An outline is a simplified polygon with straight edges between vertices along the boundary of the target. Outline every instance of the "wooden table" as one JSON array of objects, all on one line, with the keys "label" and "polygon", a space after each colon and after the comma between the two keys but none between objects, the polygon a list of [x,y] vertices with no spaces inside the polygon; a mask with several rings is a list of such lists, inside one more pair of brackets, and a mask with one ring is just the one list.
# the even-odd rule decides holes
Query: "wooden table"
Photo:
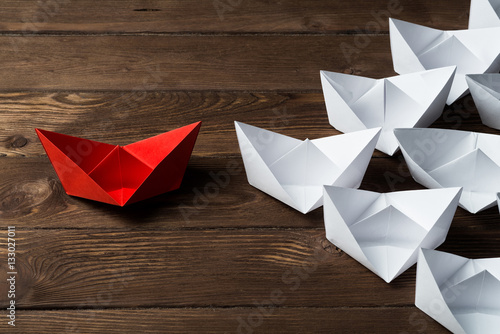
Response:
[{"label": "wooden table", "polygon": [[[328,123],[320,83],[320,69],[379,78],[393,75],[387,16],[442,29],[467,28],[469,1],[420,0],[318,1],[185,0],[173,1],[8,0],[0,2],[0,224],[0,271],[1,333],[216,333],[447,333],[443,327],[414,307],[415,265],[389,285],[326,240],[321,209],[303,215],[247,184],[233,123],[237,120],[302,139],[338,134]],[[122,208],[67,196],[35,134],[36,127],[110,143],[123,145],[200,120],[204,122],[180,190]],[[475,215],[458,209],[447,240],[439,249],[472,258],[500,256],[500,227],[497,207]],[[361,189],[385,191],[423,188],[410,177],[400,152],[392,158],[375,151]],[[433,127],[500,133],[481,124],[470,95],[445,109],[444,115]],[[16,226],[16,327],[7,326],[7,226]]]}]

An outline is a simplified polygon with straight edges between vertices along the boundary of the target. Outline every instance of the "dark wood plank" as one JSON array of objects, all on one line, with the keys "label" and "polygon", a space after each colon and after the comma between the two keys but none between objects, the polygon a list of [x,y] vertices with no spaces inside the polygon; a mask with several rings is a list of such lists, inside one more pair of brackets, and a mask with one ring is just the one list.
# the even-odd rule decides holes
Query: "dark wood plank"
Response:
[{"label": "dark wood plank", "polygon": [[[248,184],[242,162],[240,157],[229,158],[204,158],[192,157],[180,189],[125,207],[119,207],[78,198],[66,195],[48,159],[42,158],[0,158],[0,168],[2,175],[0,182],[0,218],[4,224],[14,225],[24,229],[40,228],[129,229],[158,229],[165,230],[211,228],[279,227],[284,228],[323,228],[323,213],[321,208],[306,215],[300,213]],[[399,190],[422,189],[411,177],[402,156],[399,154],[392,158],[375,158],[371,161],[360,189],[384,192]],[[464,233],[481,233],[485,229],[494,236],[500,232],[498,228],[498,210],[494,208],[473,215],[459,208],[456,215],[454,226]]]},{"label": "dark wood plank", "polygon": [[282,90],[302,90],[320,89],[319,70],[353,73],[376,77],[394,75],[390,50],[389,35],[367,36],[363,43],[357,42],[357,37],[348,35],[332,36],[306,36],[296,35],[274,36],[201,36],[195,35],[151,36],[40,36],[22,37],[0,36],[0,57],[2,64],[0,71],[0,90],[50,90],[54,89],[77,90]]},{"label": "dark wood plank", "polygon": [[[322,225],[321,209],[304,216],[250,186],[246,180],[232,121],[236,119],[299,138],[315,138],[339,133],[328,125],[322,94],[194,92],[149,92],[136,101],[124,92],[74,93],[56,93],[2,93],[0,119],[7,130],[3,132],[1,153],[7,156],[0,160],[2,174],[0,216],[7,222],[23,227],[69,227],[96,228],[182,228],[251,226],[268,227],[317,227]],[[203,119],[204,123],[181,189],[126,208],[119,208],[67,196],[64,192],[47,158],[36,158],[44,153],[32,128],[38,127],[116,144],[126,144],[195,121]],[[402,156],[398,153],[395,157],[372,160],[361,188],[382,192],[423,188],[412,180]],[[499,131],[482,126],[470,96],[445,109],[441,119],[433,125],[437,127],[495,133]],[[474,216],[459,209],[457,219],[467,226],[481,225],[498,217],[495,208]],[[386,157],[381,152],[375,152],[374,157]],[[214,182],[214,175],[220,175],[219,183]],[[19,159],[15,157],[36,157],[33,159]],[[130,111],[129,103],[133,103],[134,111]],[[234,211],[239,213],[235,221]]]},{"label": "dark wood plank", "polygon": [[[49,308],[79,307],[90,299],[92,305],[103,299],[106,307],[253,306],[256,300],[265,303],[274,289],[280,289],[286,297],[283,306],[343,307],[348,306],[411,306],[414,301],[415,269],[411,269],[389,285],[348,256],[335,250],[325,239],[323,230],[282,231],[236,230],[192,231],[85,231],[51,230],[21,231],[16,231],[16,265],[17,269],[16,292],[16,305],[20,308]],[[2,239],[0,255],[6,257],[6,244]],[[6,286],[6,271],[1,271],[1,286]],[[6,307],[7,294],[1,294],[1,307]]]},{"label": "dark wood plank", "polygon": [[[388,285],[325,239],[321,208],[305,216],[251,187],[245,178],[232,121],[238,120],[299,138],[315,138],[339,133],[328,125],[319,79],[319,69],[376,77],[394,76],[387,33],[387,16],[444,29],[466,28],[469,1],[446,2],[425,0],[323,1],[159,1],[126,1],[8,0],[0,3],[0,127],[0,222],[17,227],[18,294],[18,333],[187,332],[353,332],[442,333],[447,331],[414,307],[415,266]],[[66,196],[34,133],[34,126],[121,145],[200,120],[205,121],[181,189],[123,209]],[[494,208],[473,216],[459,208],[446,243],[439,249],[470,257],[497,257],[499,250],[498,210]],[[423,188],[411,179],[400,154],[390,158],[376,151],[361,188],[382,191]],[[496,133],[500,132],[481,126],[474,107],[467,98],[446,109],[443,117],[432,126]],[[267,311],[258,325],[242,328],[240,318],[250,321]],[[6,258],[6,238],[0,238],[0,257]],[[0,292],[6,290],[5,270],[0,270]],[[6,293],[0,293],[0,306],[6,307]],[[278,302],[271,300],[276,291],[283,298]],[[2,322],[0,332],[13,332]],[[228,179],[213,179],[224,172]]]},{"label": "dark wood plank", "polygon": [[[113,144],[125,145],[188,124],[202,120],[203,124],[194,151],[194,156],[213,157],[239,156],[239,149],[234,128],[234,121],[236,120],[301,139],[311,139],[338,134],[336,130],[329,125],[322,93],[309,93],[265,92],[261,93],[233,92],[132,92],[24,92],[0,93],[0,123],[3,129],[0,133],[0,156],[15,157],[30,157],[43,155],[44,151],[35,133],[34,128],[40,128]],[[470,94],[444,110],[443,116],[432,126],[442,128],[466,130],[500,134],[500,131],[482,125],[473,101]],[[376,151],[374,156],[383,157],[387,155]]]},{"label": "dark wood plank", "polygon": [[232,92],[77,92],[31,93],[21,92],[0,94],[0,123],[4,129],[0,132],[0,155],[30,157],[45,154],[33,128],[40,128],[114,144],[124,145],[182,126],[199,121],[203,122],[194,152],[198,156],[223,156],[240,154],[233,125],[235,120],[245,122],[302,139],[333,135],[340,133],[329,126],[322,94],[258,93]]},{"label": "dark wood plank", "polygon": [[88,334],[115,333],[119,334],[130,333],[234,333],[246,334],[255,333],[381,333],[390,328],[390,333],[415,333],[444,334],[449,332],[436,322],[415,307],[401,308],[388,307],[372,308],[349,308],[345,309],[325,308],[281,308],[277,305],[262,309],[254,308],[197,308],[165,309],[77,310],[22,311],[15,329],[11,329],[11,333],[40,334],[67,333],[83,333]]},{"label": "dark wood plank", "polygon": [[[325,238],[324,230],[304,229],[299,231],[279,230],[225,230],[158,231],[48,230],[16,231],[16,305],[20,308],[90,308],[97,304],[101,307],[168,307],[253,306],[255,301],[268,305],[271,292],[278,288],[286,298],[281,306],[344,307],[410,306],[414,304],[415,265],[389,285],[353,259],[330,244]],[[442,249],[461,255],[477,257],[496,256],[499,250],[500,234],[484,228],[472,233],[459,233],[462,240],[452,235]],[[6,269],[0,273],[2,291],[6,291]],[[0,242],[0,255],[6,259],[6,240]],[[7,294],[1,294],[0,307],[6,307]]]},{"label": "dark wood plank", "polygon": [[447,1],[416,0],[336,1],[312,1],[286,0],[277,2],[260,0],[256,1],[230,0],[198,1],[194,0],[174,1],[119,1],[105,0],[97,2],[89,0],[77,1],[59,0],[39,1],[27,0],[15,1],[2,1],[0,8],[0,30],[10,32],[34,33],[55,32],[91,32],[95,33],[112,32],[124,33],[151,32],[190,33],[197,32],[212,33],[217,32],[230,33],[234,32],[325,33],[362,30],[376,32],[387,31],[387,16],[448,29],[467,28],[469,1],[463,0],[455,1],[452,6]]}]

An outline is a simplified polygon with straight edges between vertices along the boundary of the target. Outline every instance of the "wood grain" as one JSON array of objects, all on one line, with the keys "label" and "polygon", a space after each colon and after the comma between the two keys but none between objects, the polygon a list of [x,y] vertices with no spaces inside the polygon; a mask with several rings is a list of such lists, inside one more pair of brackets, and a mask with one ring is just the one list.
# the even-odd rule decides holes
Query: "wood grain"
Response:
[{"label": "wood grain", "polygon": [[[415,267],[411,268],[390,284],[386,283],[352,258],[334,247],[325,238],[323,230],[305,229],[298,231],[250,229],[241,230],[141,231],[61,230],[16,231],[17,257],[16,306],[21,309],[145,307],[251,307],[256,301],[267,306],[275,304],[270,300],[274,290],[280,290],[284,300],[278,306],[337,307],[349,307],[412,306],[414,302]],[[484,257],[497,255],[500,236],[484,230],[475,236],[471,233],[461,240],[449,240],[441,249],[465,256]],[[6,292],[6,271],[1,271],[1,291]],[[0,295],[0,307],[6,307],[7,293]],[[6,257],[5,242],[2,240],[0,255]]]},{"label": "wood grain", "polygon": [[[246,180],[234,130],[235,119],[299,138],[316,138],[339,133],[328,124],[322,93],[316,93],[172,92],[144,92],[137,101],[125,92],[83,92],[25,93],[18,92],[0,94],[0,120],[7,130],[0,135],[0,154],[5,155],[0,164],[5,176],[0,183],[2,200],[0,216],[8,222],[24,228],[33,227],[67,228],[69,222],[78,222],[78,228],[182,228],[252,226],[265,227],[317,227],[322,225],[321,209],[307,215],[302,215],[250,186]],[[126,208],[119,208],[67,196],[48,161],[33,130],[37,127],[115,144],[127,144],[201,119],[204,123],[181,189]],[[390,158],[376,150],[361,188],[380,192],[423,188],[413,181],[400,154]],[[495,133],[499,131],[482,126],[470,95],[447,108],[442,117],[432,126],[437,127]],[[481,224],[497,217],[497,213],[492,209],[475,216],[459,209],[457,219],[467,225]],[[234,219],[234,211],[239,212],[238,219]]]},{"label": "wood grain", "polygon": [[[294,35],[272,36],[202,36],[194,35],[104,36],[84,35],[80,36],[28,36],[22,37],[0,36],[0,57],[2,64],[0,71],[0,90],[206,90],[299,90],[320,90],[319,70],[326,70],[378,77],[394,75],[388,35],[358,36],[341,35],[335,36],[310,36]],[[348,45],[348,51],[342,51]]]},{"label": "wood grain", "polygon": [[[389,284],[344,253],[339,251],[326,240],[323,230],[305,229],[298,231],[249,229],[242,230],[139,231],[71,230],[47,230],[17,231],[16,242],[17,250],[16,263],[17,269],[16,304],[19,308],[42,309],[66,308],[167,307],[252,307],[256,301],[267,306],[274,304],[270,300],[274,290],[280,290],[283,298],[279,306],[342,307],[412,306],[414,302],[415,266]],[[497,254],[500,237],[483,232],[481,243],[474,243],[475,246],[462,251],[460,242],[451,242],[445,249],[464,255],[472,253],[476,256]],[[6,307],[6,293],[0,296],[1,307]],[[0,254],[6,258],[5,242],[2,241]],[[4,270],[0,281],[4,291],[6,285]],[[473,236],[467,239],[469,244],[475,240]]]},{"label": "wood grain", "polygon": [[[0,93],[0,123],[4,129],[0,133],[0,156],[15,157],[36,157],[44,155],[44,151],[35,133],[35,127],[118,145],[124,145],[201,120],[203,124],[193,153],[195,156],[212,157],[240,156],[234,128],[235,120],[301,139],[309,138],[313,139],[341,133],[329,125],[322,93],[258,92],[211,92],[207,91],[195,92],[177,91],[169,92],[159,91],[84,92],[57,92],[24,92]],[[444,110],[443,115],[432,127],[454,129],[500,134],[500,131],[482,125],[473,100],[469,95]],[[376,151],[375,157],[387,157],[382,153]]]},{"label": "wood grain", "polygon": [[[14,225],[23,229],[45,228],[62,229],[103,229],[166,230],[212,228],[245,228],[249,227],[270,228],[323,228],[323,213],[321,208],[306,215],[300,213],[248,184],[240,157],[230,158],[204,158],[192,157],[180,189],[122,208],[66,195],[51,165],[47,158],[0,158],[0,169],[3,177],[0,181],[0,218],[4,224]],[[376,158],[372,159],[360,189],[383,192],[424,188],[413,181],[400,154],[392,158]],[[467,236],[480,238],[477,247],[490,235],[494,237],[499,235],[498,222],[498,210],[494,208],[473,215],[459,208],[456,215],[451,233],[456,229],[461,232],[457,236],[465,245]]]},{"label": "wood grain", "polygon": [[34,127],[120,145],[124,145],[201,120],[203,123],[194,152],[198,156],[224,156],[240,154],[233,125],[235,120],[246,122],[274,131],[304,139],[338,134],[328,123],[326,111],[322,94],[261,93],[228,92],[131,92],[77,92],[31,93],[20,92],[0,94],[0,121],[5,130],[0,133],[0,154],[12,157],[30,157],[45,154],[35,133]]},{"label": "wood grain", "polygon": [[295,333],[381,333],[390,328],[392,333],[409,333],[414,334],[424,332],[430,334],[449,333],[446,329],[414,307],[403,308],[395,307],[365,308],[281,308],[276,306],[262,309],[252,308],[209,308],[205,309],[189,308],[161,309],[157,308],[90,310],[75,310],[23,311],[22,320],[12,333],[41,334],[66,333],[95,334],[108,333],[112,334],[139,333]]},{"label": "wood grain", "polygon": [[7,0],[0,3],[0,30],[6,32],[35,33],[70,32],[99,33],[137,33],[142,32],[171,33],[332,33],[362,30],[376,33],[387,31],[387,20],[388,16],[445,29],[467,29],[469,1],[459,0],[450,5],[445,1],[417,0],[333,1],[312,1],[284,0],[279,2],[262,0],[253,1],[241,0],[222,0],[198,1],[194,0],[172,1],[159,0],[137,1],[122,1],[104,0],[97,2],[89,0],[70,1],[66,0],[47,0],[43,1],[23,0],[19,1]]},{"label": "wood grain", "polygon": [[[388,16],[440,29],[466,29],[470,1],[390,0],[357,1],[239,0],[178,1],[156,0],[78,0],[7,0],[0,3],[0,230],[0,258],[7,258],[5,225],[16,226],[17,286],[17,320],[15,329],[0,322],[0,333],[346,333],[444,333],[448,331],[414,307],[415,265],[389,285],[325,239],[322,208],[303,215],[249,185],[246,179],[232,122],[237,120],[301,139],[339,134],[328,123],[319,77],[320,69],[378,78],[394,75],[388,35]],[[66,195],[33,130],[37,127],[114,144],[123,145],[200,120],[204,123],[180,189],[124,208],[115,207]],[[458,208],[447,239],[439,249],[472,258],[499,256],[500,237],[498,210],[493,208],[475,215]],[[424,188],[412,180],[400,153],[390,158],[376,151],[360,188],[379,192]],[[470,96],[450,106],[432,127],[499,133],[482,125]],[[5,261],[0,261],[0,308],[7,305]]]}]

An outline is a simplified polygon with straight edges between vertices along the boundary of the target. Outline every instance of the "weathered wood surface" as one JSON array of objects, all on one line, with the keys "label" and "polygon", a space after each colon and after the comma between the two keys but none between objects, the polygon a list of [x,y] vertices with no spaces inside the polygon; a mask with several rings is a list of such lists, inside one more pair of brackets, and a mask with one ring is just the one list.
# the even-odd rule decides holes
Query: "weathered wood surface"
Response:
[{"label": "weathered wood surface", "polygon": [[[17,328],[6,327],[6,317],[0,324],[0,333],[193,333],[447,333],[445,329],[414,307],[415,266],[388,285],[325,239],[322,209],[303,215],[249,185],[243,169],[233,124],[237,120],[302,139],[340,134],[328,124],[319,78],[320,69],[378,78],[394,75],[389,43],[387,16],[442,29],[466,29],[470,1],[388,0],[362,1],[192,1],[122,1],[10,0],[0,3],[0,226],[16,226],[18,263]],[[34,132],[35,127],[122,145],[200,120],[204,123],[180,189],[122,209],[66,195]],[[459,207],[446,242],[438,249],[473,258],[499,256],[500,234],[498,211],[495,207],[473,216]],[[376,151],[360,188],[377,191],[422,189],[410,176],[400,153],[390,158]],[[482,125],[470,96],[448,107],[433,127],[499,133]],[[0,307],[6,307],[6,263],[0,262]],[[0,257],[6,259],[6,232],[0,232]]]},{"label": "weathered wood surface", "polygon": [[[181,189],[122,208],[95,202],[66,195],[48,159],[42,158],[24,158],[0,159],[0,167],[3,176],[0,188],[0,218],[4,224],[13,225],[23,229],[148,229],[159,230],[231,228],[314,228],[323,229],[323,213],[321,208],[306,215],[300,214],[293,209],[249,185],[247,181],[241,158],[191,158]],[[382,192],[397,190],[424,189],[413,180],[403,162],[402,156],[391,158],[373,158],[360,188]],[[498,229],[498,210],[494,208],[473,215],[459,207],[451,230],[461,230],[459,238],[466,240],[467,236],[479,238],[478,243],[470,248],[479,251],[483,249],[483,238],[500,236]],[[499,250],[493,245],[492,251]]]},{"label": "weathered wood surface", "polygon": [[[322,93],[252,92],[234,92],[208,91],[195,92],[177,91],[171,92],[121,91],[117,92],[24,92],[0,93],[0,122],[3,128],[0,134],[0,156],[17,157],[37,157],[45,154],[34,130],[39,128],[118,145],[125,145],[188,124],[202,120],[203,124],[194,151],[194,156],[213,157],[239,157],[239,149],[234,128],[234,121],[243,122],[300,139],[308,138],[312,139],[339,134],[329,123]],[[432,127],[464,130],[500,134],[500,131],[482,125],[473,101],[470,95],[444,110],[443,115]],[[388,156],[377,151],[373,155],[380,158]]]},{"label": "weathered wood surface", "polygon": [[[414,302],[415,266],[388,284],[350,257],[333,246],[326,240],[322,229],[283,230],[279,229],[253,229],[233,230],[229,229],[172,231],[56,230],[17,231],[17,269],[18,273],[16,305],[21,308],[53,309],[58,308],[149,307],[197,307],[252,306],[256,300],[270,305],[269,299],[274,290],[280,290],[285,298],[280,306],[333,307],[347,307],[412,306]],[[465,255],[495,256],[492,248],[500,242],[500,236],[492,234],[493,226],[482,225],[480,231],[473,233],[454,233],[444,249]],[[6,245],[3,241],[1,255],[5,258]],[[7,307],[3,297],[1,307]]]},{"label": "weathered wood surface", "polygon": [[394,75],[388,35],[354,36],[350,35],[318,36],[287,35],[269,36],[250,35],[224,36],[175,35],[159,36],[107,36],[83,35],[79,36],[0,36],[0,57],[2,64],[0,71],[0,90],[220,90],[288,90],[303,91],[320,89],[319,70],[326,70],[378,77]]},{"label": "weathered wood surface", "polygon": [[91,309],[27,311],[23,311],[23,320],[18,329],[27,334],[79,333],[83,334],[104,333],[194,333],[309,333],[313,331],[319,333],[382,333],[390,329],[390,333],[446,333],[443,327],[414,307],[344,308],[293,308],[289,307],[283,308],[276,307],[256,308],[258,307],[218,308],[144,308],[95,310]]},{"label": "weathered wood surface", "polygon": [[323,1],[310,1],[288,0],[281,1],[215,0],[204,1],[192,0],[175,1],[157,0],[144,1],[82,0],[45,0],[41,1],[29,0],[7,0],[0,3],[0,31],[8,32],[31,33],[75,32],[82,33],[137,33],[141,32],[170,33],[330,33],[366,31],[375,33],[388,31],[387,17],[390,16],[422,24],[450,29],[466,29],[470,1],[458,0],[453,2],[425,0]]}]

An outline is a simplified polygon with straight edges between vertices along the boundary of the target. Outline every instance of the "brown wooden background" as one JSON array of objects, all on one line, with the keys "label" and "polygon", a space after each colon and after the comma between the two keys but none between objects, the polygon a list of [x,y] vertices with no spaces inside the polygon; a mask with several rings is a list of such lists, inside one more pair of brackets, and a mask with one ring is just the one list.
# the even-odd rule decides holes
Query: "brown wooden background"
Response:
[{"label": "brown wooden background", "polygon": [[[272,1],[262,0],[171,1],[9,0],[0,2],[0,222],[0,305],[6,308],[6,225],[16,225],[18,279],[16,301],[18,308],[15,330],[9,326],[3,310],[0,326],[1,333],[161,333],[165,332],[276,333],[447,333],[445,329],[414,307],[415,266],[388,285],[325,239],[321,208],[304,216],[247,184],[232,121],[237,120],[300,138],[316,138],[338,133],[328,124],[319,78],[320,69],[379,78],[394,75],[390,51],[387,16],[443,29],[467,28],[469,0]],[[122,145],[200,120],[204,122],[180,190],[123,208],[66,196],[34,132],[35,127]],[[500,223],[497,207],[473,216],[459,208],[446,241],[439,249],[474,258],[500,255]],[[412,180],[399,153],[392,158],[375,151],[361,189],[384,191],[423,188]],[[432,126],[499,133],[482,125],[470,96],[445,109],[443,118]],[[228,181],[215,186],[213,175],[231,172]]]}]

